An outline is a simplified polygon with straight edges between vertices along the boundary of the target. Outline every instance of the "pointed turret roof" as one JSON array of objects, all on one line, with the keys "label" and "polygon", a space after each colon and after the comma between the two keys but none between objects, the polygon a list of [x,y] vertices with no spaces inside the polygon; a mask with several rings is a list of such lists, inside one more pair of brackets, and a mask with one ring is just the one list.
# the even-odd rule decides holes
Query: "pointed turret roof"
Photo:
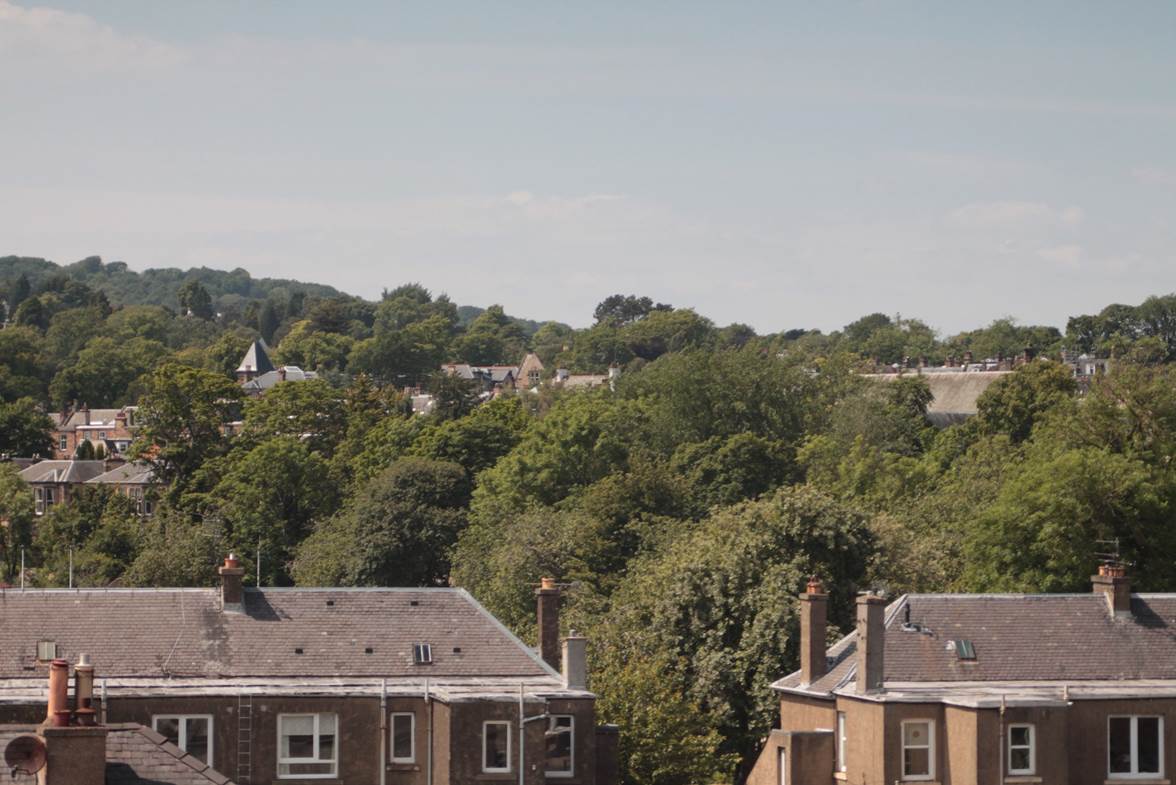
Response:
[{"label": "pointed turret roof", "polygon": [[237,373],[247,373],[262,374],[274,370],[274,366],[268,355],[264,340],[256,339],[250,346],[237,369]]}]

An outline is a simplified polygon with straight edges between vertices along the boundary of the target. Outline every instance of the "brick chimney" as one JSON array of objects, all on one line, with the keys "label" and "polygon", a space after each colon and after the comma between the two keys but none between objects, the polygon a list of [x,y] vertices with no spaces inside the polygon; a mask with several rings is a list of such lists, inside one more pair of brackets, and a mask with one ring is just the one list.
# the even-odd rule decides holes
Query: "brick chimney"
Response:
[{"label": "brick chimney", "polygon": [[1101,564],[1097,575],[1092,576],[1093,592],[1103,594],[1107,602],[1109,610],[1115,618],[1127,618],[1131,617],[1130,594],[1130,581],[1126,574],[1126,567],[1115,564]]},{"label": "brick chimney", "polygon": [[537,619],[539,631],[539,654],[548,665],[558,671],[561,657],[559,635],[560,590],[554,578],[544,577],[541,581],[540,588],[536,590],[537,602]]},{"label": "brick chimney", "polygon": [[90,410],[87,403],[83,403],[80,412],[83,417],[83,424],[87,426],[91,424],[91,419]]},{"label": "brick chimney", "polygon": [[805,593],[799,594],[800,606],[800,638],[801,684],[806,686],[821,678],[827,672],[826,649],[827,606],[828,596],[818,578],[814,575],[808,582]]},{"label": "brick chimney", "polygon": [[857,610],[856,685],[859,694],[877,693],[883,691],[885,634],[884,621],[885,599],[870,592],[858,597],[856,601]]},{"label": "brick chimney", "polygon": [[225,558],[224,565],[217,570],[222,579],[222,611],[229,613],[240,613],[244,612],[243,603],[243,578],[245,571],[240,565],[239,561],[235,555],[231,553]]},{"label": "brick chimney", "polygon": [[[70,725],[70,711],[68,707],[68,662],[62,659],[54,659],[50,666],[48,712],[51,719],[37,729],[37,735],[45,745],[46,762],[37,774],[37,785],[106,785],[106,727]],[[78,664],[83,667],[88,667],[88,659]]]}]

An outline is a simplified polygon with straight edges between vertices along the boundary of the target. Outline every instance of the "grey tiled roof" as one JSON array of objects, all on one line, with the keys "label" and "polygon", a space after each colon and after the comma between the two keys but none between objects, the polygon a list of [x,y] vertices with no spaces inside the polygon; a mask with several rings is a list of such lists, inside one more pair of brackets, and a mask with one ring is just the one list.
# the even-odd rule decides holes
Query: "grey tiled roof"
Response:
[{"label": "grey tiled roof", "polygon": [[250,346],[241,361],[237,369],[238,373],[251,372],[257,374],[262,374],[274,370],[274,366],[269,356],[264,342],[256,339]]},{"label": "grey tiled roof", "polygon": [[[1100,593],[1059,595],[905,595],[888,606],[884,654],[884,683],[959,682],[1176,680],[1176,594],[1132,594],[1130,618],[1114,618]],[[849,634],[826,652],[832,669],[807,689],[826,694],[855,678],[856,632]],[[977,656],[974,662],[961,661],[948,644],[959,639],[971,640]],[[797,671],[776,683],[783,688],[800,688],[800,675]],[[905,608],[909,605],[911,625],[920,625],[926,632],[904,631]]]},{"label": "grey tiled roof", "polygon": [[[103,424],[114,426],[118,414],[124,410],[117,408],[89,410],[90,425],[96,426]],[[57,429],[64,431],[74,431],[77,427],[86,425],[86,412],[82,410],[74,410],[62,423],[60,413],[56,416],[55,421],[59,423]]]},{"label": "grey tiled roof", "polygon": [[[0,590],[0,628],[5,629],[5,645],[0,647],[0,678],[29,678],[38,640],[54,640],[70,660],[83,651],[91,654],[100,675],[113,678],[161,676],[216,678],[255,677],[343,677],[384,678],[499,677],[555,677],[531,649],[513,636],[462,589],[246,589],[244,613],[222,613],[218,589]],[[434,662],[428,666],[413,664],[413,643],[430,643]]]},{"label": "grey tiled roof", "polygon": [[20,477],[30,483],[83,483],[106,472],[106,463],[101,460],[47,460],[38,462],[19,472]]},{"label": "grey tiled roof", "polygon": [[[114,724],[107,726],[105,782],[109,785],[231,785],[232,780],[180,750],[160,735],[138,724]],[[35,735],[36,729],[31,726],[0,726],[0,748],[6,747],[11,740],[21,735]],[[18,774],[8,781],[14,785],[34,785],[37,776]]]},{"label": "grey tiled roof", "polygon": [[150,484],[153,480],[153,469],[148,463],[130,462],[118,466],[85,482],[93,484]]}]

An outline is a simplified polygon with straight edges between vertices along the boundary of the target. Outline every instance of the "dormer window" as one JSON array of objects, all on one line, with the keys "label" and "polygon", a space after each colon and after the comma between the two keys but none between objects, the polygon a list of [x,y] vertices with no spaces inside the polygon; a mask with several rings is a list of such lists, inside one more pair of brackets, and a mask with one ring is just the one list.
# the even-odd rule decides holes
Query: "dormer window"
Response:
[{"label": "dormer window", "polygon": [[430,644],[424,643],[417,643],[413,645],[413,661],[415,665],[432,664],[431,648]]}]

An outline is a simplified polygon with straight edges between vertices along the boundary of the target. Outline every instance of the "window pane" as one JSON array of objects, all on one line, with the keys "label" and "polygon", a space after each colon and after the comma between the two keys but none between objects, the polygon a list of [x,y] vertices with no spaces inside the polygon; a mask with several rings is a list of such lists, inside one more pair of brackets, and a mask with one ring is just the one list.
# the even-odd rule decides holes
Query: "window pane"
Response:
[{"label": "window pane", "polygon": [[300,715],[298,716],[289,716],[281,718],[282,737],[281,741],[280,758],[314,758],[314,716]]},{"label": "window pane", "polygon": [[570,772],[572,768],[572,716],[555,716],[550,718],[545,740],[546,744],[546,770],[550,772]]},{"label": "window pane", "polygon": [[319,760],[332,761],[335,757],[335,733],[328,734],[320,734],[319,739]]},{"label": "window pane", "polygon": [[1029,728],[1026,726],[1013,726],[1010,731],[1011,744],[1015,746],[1029,746]]},{"label": "window pane", "polygon": [[1158,717],[1138,717],[1137,723],[1138,773],[1158,774],[1160,770],[1160,732],[1159,727],[1160,721]]},{"label": "window pane", "polygon": [[924,747],[928,745],[928,723],[908,723],[903,726],[904,740],[904,746],[911,747]]},{"label": "window pane", "polygon": [[1014,771],[1026,771],[1030,769],[1030,754],[1027,748],[1022,747],[1020,748],[1015,748],[1010,751],[1010,769]]},{"label": "window pane", "polygon": [[393,758],[409,760],[413,758],[413,719],[412,715],[398,714],[393,716],[393,731],[392,754]]},{"label": "window pane", "polygon": [[506,723],[490,723],[485,726],[485,752],[484,769],[503,769],[508,767],[508,729]]},{"label": "window pane", "polygon": [[333,714],[318,714],[319,722],[319,729],[320,733],[329,734],[334,734],[336,729],[336,716]]},{"label": "window pane", "polygon": [[180,742],[179,735],[179,719],[174,717],[157,717],[154,724],[156,732],[164,736],[170,742],[178,746]]},{"label": "window pane", "polygon": [[210,763],[208,754],[209,736],[208,720],[204,718],[188,718],[186,722],[186,752],[204,762]]},{"label": "window pane", "polygon": [[929,775],[929,750],[925,748],[920,749],[908,749],[904,750],[904,775],[909,776],[924,776]]},{"label": "window pane", "polygon": [[1131,717],[1114,717],[1109,720],[1109,764],[1111,773],[1131,773],[1131,750],[1130,735]]}]

